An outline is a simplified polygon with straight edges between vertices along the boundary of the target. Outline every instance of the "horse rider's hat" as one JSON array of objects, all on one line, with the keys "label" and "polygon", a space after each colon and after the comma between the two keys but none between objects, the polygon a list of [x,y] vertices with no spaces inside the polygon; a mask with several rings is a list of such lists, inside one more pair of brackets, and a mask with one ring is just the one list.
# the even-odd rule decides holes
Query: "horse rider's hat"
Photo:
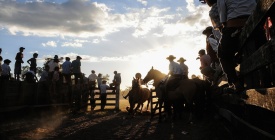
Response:
[{"label": "horse rider's hat", "polygon": [[172,55],[170,55],[165,59],[172,60],[176,58],[176,57]]},{"label": "horse rider's hat", "polygon": [[181,56],[179,60],[176,61],[179,62],[185,62],[187,60],[182,57]]}]

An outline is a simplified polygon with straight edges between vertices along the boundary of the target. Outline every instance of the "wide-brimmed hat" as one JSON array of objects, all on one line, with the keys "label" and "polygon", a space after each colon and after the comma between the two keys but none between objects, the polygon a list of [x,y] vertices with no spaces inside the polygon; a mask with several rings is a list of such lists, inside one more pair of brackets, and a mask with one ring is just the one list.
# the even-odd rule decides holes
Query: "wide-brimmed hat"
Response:
[{"label": "wide-brimmed hat", "polygon": [[79,56],[75,57],[78,59],[83,59]]},{"label": "wide-brimmed hat", "polygon": [[4,62],[5,63],[9,63],[12,62],[8,59],[5,59]]},{"label": "wide-brimmed hat", "polygon": [[172,55],[170,55],[165,59],[172,60],[176,58],[176,57]]},{"label": "wide-brimmed hat", "polygon": [[209,27],[206,27],[204,31],[203,30],[202,34],[205,34],[210,31],[212,32],[213,28],[212,26],[207,26]]},{"label": "wide-brimmed hat", "polygon": [[185,62],[187,60],[182,57],[181,56],[179,60],[176,61],[179,62]]}]

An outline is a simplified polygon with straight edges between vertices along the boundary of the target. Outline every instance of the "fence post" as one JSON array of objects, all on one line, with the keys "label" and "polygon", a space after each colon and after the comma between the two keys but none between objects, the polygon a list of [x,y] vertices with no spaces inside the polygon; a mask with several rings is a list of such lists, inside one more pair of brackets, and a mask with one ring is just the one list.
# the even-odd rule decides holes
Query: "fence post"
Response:
[{"label": "fence post", "polygon": [[115,109],[118,110],[119,110],[119,106],[120,92],[120,85],[116,85],[114,90],[112,91],[116,93],[116,100]]}]

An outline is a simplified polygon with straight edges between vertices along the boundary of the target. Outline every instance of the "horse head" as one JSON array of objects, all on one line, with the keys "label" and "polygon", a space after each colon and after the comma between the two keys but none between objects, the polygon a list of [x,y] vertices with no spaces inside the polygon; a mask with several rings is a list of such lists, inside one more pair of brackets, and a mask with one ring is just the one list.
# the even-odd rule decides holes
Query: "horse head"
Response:
[{"label": "horse head", "polygon": [[144,79],[143,78],[143,82],[147,84],[148,82],[154,78],[154,71],[153,66],[148,72]]}]

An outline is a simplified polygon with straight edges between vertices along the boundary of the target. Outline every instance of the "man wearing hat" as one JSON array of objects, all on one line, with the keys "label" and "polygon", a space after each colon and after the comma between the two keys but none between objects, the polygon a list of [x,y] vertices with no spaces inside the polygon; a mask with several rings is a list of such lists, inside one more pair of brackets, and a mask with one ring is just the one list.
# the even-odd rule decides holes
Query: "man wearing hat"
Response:
[{"label": "man wearing hat", "polygon": [[107,89],[108,89],[111,87],[106,84],[107,81],[105,80],[103,80],[101,85],[100,86],[100,92],[101,106],[101,110],[104,110],[106,103]]},{"label": "man wearing hat", "polygon": [[179,64],[175,62],[174,61],[174,60],[176,57],[172,55],[169,56],[165,59],[169,60],[170,64],[169,65],[169,71],[168,75],[170,75],[170,76],[166,84],[166,91],[167,91],[171,90],[177,86],[177,84],[181,79],[183,73],[181,68]]},{"label": "man wearing hat", "polygon": [[75,85],[79,84],[78,83],[78,81],[79,77],[82,82],[81,66],[81,62],[80,61],[82,58],[79,56],[77,56],[75,61],[74,59],[72,62],[72,71],[74,75],[75,81]]},{"label": "man wearing hat", "polygon": [[20,47],[19,50],[20,51],[16,54],[15,61],[16,59],[14,71],[15,76],[15,80],[19,81],[20,76],[21,72],[21,63],[24,63],[23,58],[23,52],[25,48],[24,47]]},{"label": "man wearing hat", "polygon": [[62,65],[62,74],[65,79],[67,84],[71,85],[71,72],[72,68],[71,64],[70,59],[69,57],[65,57],[65,61]]},{"label": "man wearing hat", "polygon": [[212,31],[213,31],[213,28],[210,26],[209,26],[201,33],[205,35],[206,35],[206,50],[207,54],[211,57],[211,63],[214,69],[215,67],[215,66],[219,64],[219,60],[217,56],[218,44],[219,44],[217,40],[215,38]]},{"label": "man wearing hat", "polygon": [[179,62],[181,68],[183,73],[183,77],[184,79],[188,78],[188,66],[185,64],[184,63],[186,60],[182,57],[176,62]]}]

